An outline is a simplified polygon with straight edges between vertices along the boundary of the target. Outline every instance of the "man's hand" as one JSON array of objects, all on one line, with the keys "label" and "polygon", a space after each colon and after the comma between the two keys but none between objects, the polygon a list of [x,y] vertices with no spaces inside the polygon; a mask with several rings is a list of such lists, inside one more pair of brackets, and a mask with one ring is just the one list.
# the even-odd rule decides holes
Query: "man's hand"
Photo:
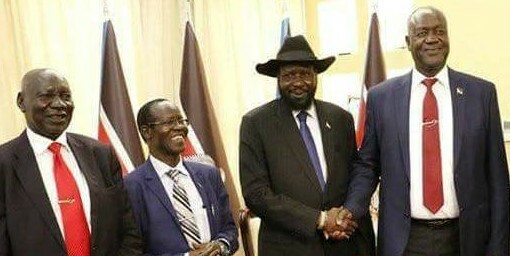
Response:
[{"label": "man's hand", "polygon": [[339,214],[336,217],[336,223],[344,233],[342,234],[344,239],[345,238],[349,238],[355,231],[358,226],[357,222],[354,219],[354,217],[352,213],[347,208],[341,207]]},{"label": "man's hand", "polygon": [[352,213],[346,208],[341,207],[339,208],[332,208],[327,211],[327,215],[326,222],[323,228],[323,232],[326,239],[336,239],[334,240],[348,239],[354,232],[358,225],[354,219]]},{"label": "man's hand", "polygon": [[333,207],[326,212],[326,216],[323,228],[321,229],[326,233],[331,233],[335,231],[337,229],[336,218],[340,212],[340,208],[334,207]]},{"label": "man's hand", "polygon": [[221,255],[221,249],[218,243],[213,241],[211,241],[211,242],[199,244],[195,244],[192,249],[189,253],[190,256],[217,256]]}]

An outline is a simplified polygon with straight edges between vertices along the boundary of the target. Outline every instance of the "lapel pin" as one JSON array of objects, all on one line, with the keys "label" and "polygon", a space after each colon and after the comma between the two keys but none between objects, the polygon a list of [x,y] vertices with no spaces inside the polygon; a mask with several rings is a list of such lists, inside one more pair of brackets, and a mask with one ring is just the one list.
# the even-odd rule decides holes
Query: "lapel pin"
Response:
[{"label": "lapel pin", "polygon": [[329,129],[331,129],[331,127],[329,123],[327,121],[326,123],[326,127]]},{"label": "lapel pin", "polygon": [[456,87],[456,94],[460,96],[462,96],[464,92],[464,89],[460,87]]}]

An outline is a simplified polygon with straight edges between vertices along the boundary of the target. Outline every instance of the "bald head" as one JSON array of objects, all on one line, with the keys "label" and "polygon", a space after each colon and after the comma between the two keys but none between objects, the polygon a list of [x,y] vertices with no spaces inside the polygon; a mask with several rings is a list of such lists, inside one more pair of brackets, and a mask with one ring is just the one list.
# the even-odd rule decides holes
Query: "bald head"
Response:
[{"label": "bald head", "polygon": [[443,13],[439,10],[433,7],[428,6],[416,9],[408,18],[408,34],[406,37],[406,41],[408,48],[412,55],[416,69],[426,77],[433,77],[445,67],[446,62],[449,51],[449,40],[446,19]]},{"label": "bald head", "polygon": [[36,85],[52,80],[59,81],[63,83],[68,84],[68,82],[63,75],[59,73],[55,70],[46,68],[41,68],[43,69],[34,69],[28,72],[23,76],[21,84],[21,92],[25,91],[28,87]]},{"label": "bald head", "polygon": [[17,104],[20,110],[24,113],[27,125],[31,130],[38,134],[48,138],[54,140],[63,133],[68,126],[70,122],[74,108],[70,89],[67,80],[60,74],[54,70],[50,69],[35,69],[26,73],[23,78],[21,84],[21,90],[18,94],[17,100]]},{"label": "bald head", "polygon": [[407,22],[408,34],[408,36],[412,28],[414,28],[421,18],[425,15],[431,15],[435,16],[443,22],[446,29],[447,24],[446,19],[446,18],[443,12],[436,8],[432,6],[423,6],[425,7],[420,7],[416,9],[412,12],[408,18]]}]

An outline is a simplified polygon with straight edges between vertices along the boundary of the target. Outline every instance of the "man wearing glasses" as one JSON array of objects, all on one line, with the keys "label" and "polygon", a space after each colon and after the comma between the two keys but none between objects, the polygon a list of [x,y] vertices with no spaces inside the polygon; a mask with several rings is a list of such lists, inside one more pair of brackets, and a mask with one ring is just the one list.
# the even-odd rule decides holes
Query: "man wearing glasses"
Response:
[{"label": "man wearing glasses", "polygon": [[156,99],[145,104],[138,112],[137,121],[139,132],[149,148],[150,155],[148,160],[125,178],[125,182],[139,229],[143,237],[144,245],[144,254],[149,255],[173,255],[177,254],[198,255],[229,255],[234,253],[238,247],[236,227],[230,211],[228,196],[223,184],[219,170],[215,167],[194,162],[183,160],[180,155],[184,151],[186,138],[188,131],[188,120],[184,119],[178,107],[174,104],[164,99]]}]

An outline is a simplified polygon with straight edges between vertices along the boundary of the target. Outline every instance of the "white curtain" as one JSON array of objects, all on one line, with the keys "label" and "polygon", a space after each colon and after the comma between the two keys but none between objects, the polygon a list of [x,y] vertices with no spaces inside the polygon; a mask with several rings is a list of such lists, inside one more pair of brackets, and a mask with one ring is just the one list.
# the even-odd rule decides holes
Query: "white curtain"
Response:
[{"label": "white curtain", "polygon": [[276,93],[276,80],[255,73],[255,65],[275,57],[280,45],[280,25],[284,15],[290,16],[291,34],[304,33],[304,0],[259,0],[255,1],[223,0],[192,0],[190,9],[186,0],[0,0],[0,120],[4,121],[0,127],[0,144],[4,143],[18,135],[25,127],[24,118],[18,109],[15,100],[23,74],[34,68],[50,67],[62,72],[70,83],[76,110],[69,130],[96,138],[101,71],[102,25],[106,17],[111,19],[115,30],[121,59],[134,114],[142,104],[151,99],[162,97],[178,102],[184,30],[184,23],[189,19],[192,23],[200,46],[211,96],[218,120],[230,167],[234,180],[238,181],[238,131],[242,115],[249,110],[274,98]]}]

